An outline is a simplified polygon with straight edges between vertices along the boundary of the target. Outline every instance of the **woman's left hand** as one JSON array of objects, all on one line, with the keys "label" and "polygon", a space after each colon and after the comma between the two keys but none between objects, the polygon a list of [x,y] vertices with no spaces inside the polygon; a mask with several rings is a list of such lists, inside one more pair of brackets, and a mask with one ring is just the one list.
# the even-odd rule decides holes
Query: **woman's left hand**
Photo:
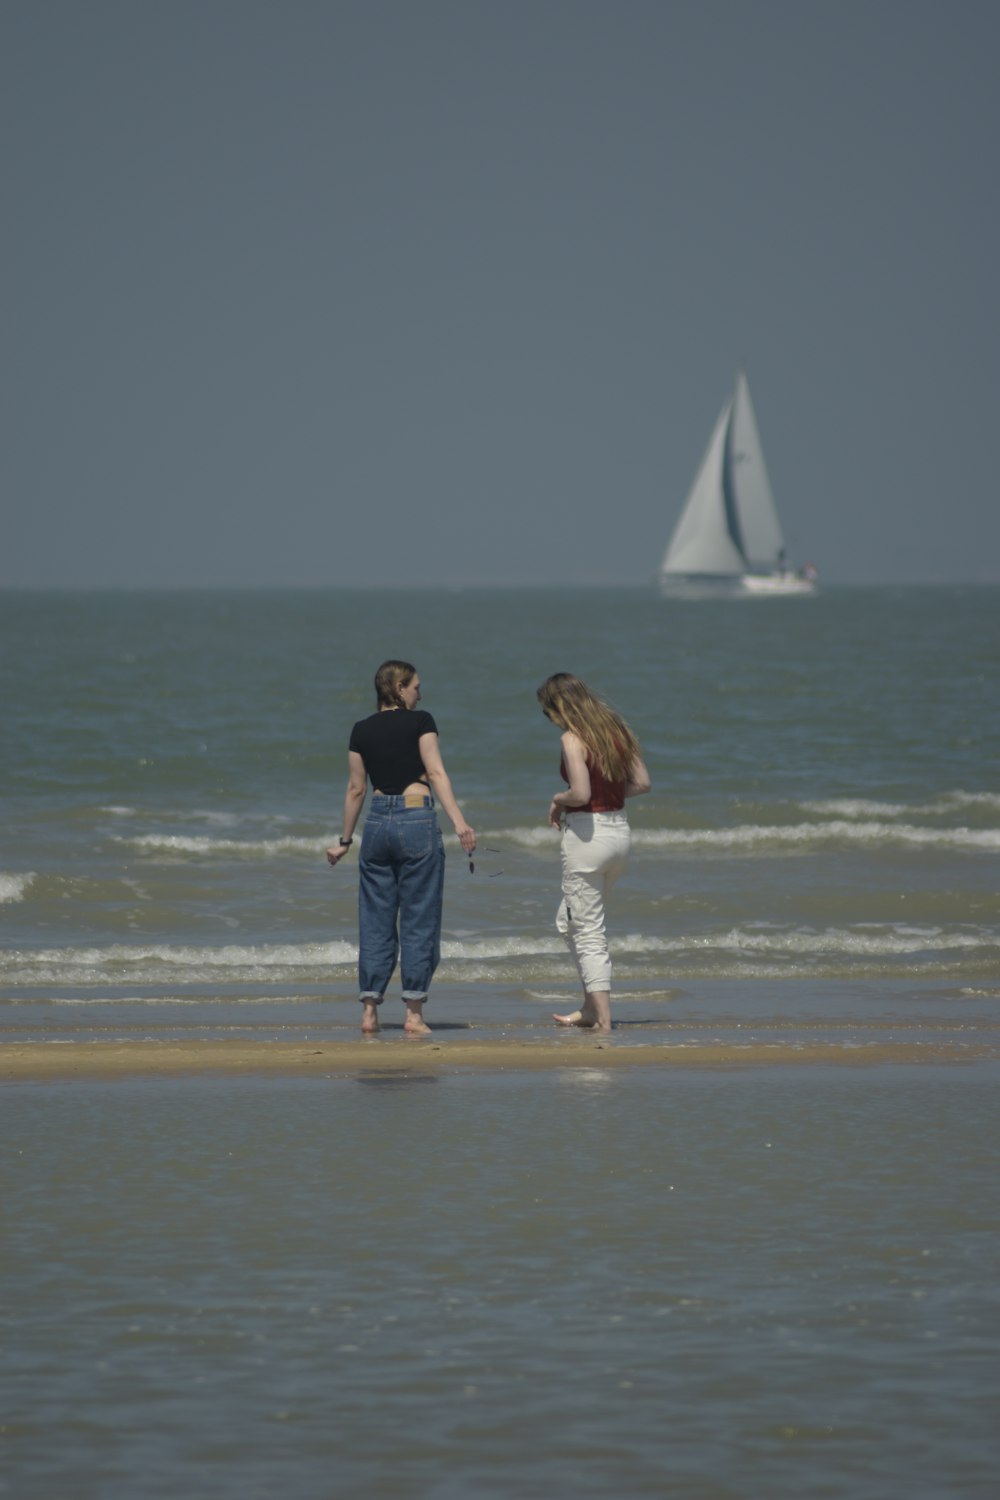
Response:
[{"label": "woman's left hand", "polygon": [[562,825],[562,819],[564,808],[553,799],[550,805],[548,816],[548,821],[549,825],[557,829],[561,829]]},{"label": "woman's left hand", "polygon": [[461,846],[466,855],[470,855],[474,853],[477,845],[477,838],[475,830],[470,826],[466,824],[455,829]]},{"label": "woman's left hand", "polygon": [[329,864],[335,867],[348,852],[349,846],[334,846],[327,849],[326,853]]}]

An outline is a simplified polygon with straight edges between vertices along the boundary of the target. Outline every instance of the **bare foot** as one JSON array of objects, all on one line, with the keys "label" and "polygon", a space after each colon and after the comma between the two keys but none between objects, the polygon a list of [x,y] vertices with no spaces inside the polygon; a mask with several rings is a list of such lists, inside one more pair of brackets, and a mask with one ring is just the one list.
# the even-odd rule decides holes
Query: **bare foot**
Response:
[{"label": "bare foot", "polygon": [[425,1036],[431,1034],[431,1029],[422,1018],[422,1001],[415,1004],[407,1004],[407,1013],[403,1028],[405,1033],[412,1036]]},{"label": "bare foot", "polygon": [[588,1030],[594,1033],[609,1034],[612,1029],[611,1023],[585,1017],[580,1010],[567,1015],[561,1015],[553,1013],[553,1019],[560,1025],[566,1027],[575,1027]]},{"label": "bare foot", "polygon": [[361,1027],[362,1034],[371,1035],[379,1033],[380,1029],[377,1007],[372,1003],[364,1003],[364,1009]]},{"label": "bare foot", "polygon": [[567,1014],[553,1013],[553,1019],[560,1025],[570,1027],[574,1026],[602,1034],[611,1033],[610,994],[603,992],[587,992],[584,1004],[580,1009]]}]

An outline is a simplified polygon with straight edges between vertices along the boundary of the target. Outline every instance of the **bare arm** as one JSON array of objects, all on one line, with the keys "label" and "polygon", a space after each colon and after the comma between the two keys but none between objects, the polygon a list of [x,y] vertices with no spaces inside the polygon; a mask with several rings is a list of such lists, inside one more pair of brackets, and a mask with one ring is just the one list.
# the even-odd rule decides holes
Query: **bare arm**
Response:
[{"label": "bare arm", "polygon": [[586,762],[586,753],[582,742],[571,730],[562,734],[562,751],[569,782],[568,788],[553,795],[547,819],[552,826],[559,828],[563,812],[587,804],[591,795],[591,781]]},{"label": "bare arm", "polygon": [[[349,751],[348,760],[349,772],[343,807],[343,839],[352,839],[365,798],[367,789],[367,777],[362,757],[356,751]],[[327,857],[330,864],[335,867],[348,851],[346,847],[338,845],[327,849]]]},{"label": "bare arm", "polygon": [[438,735],[431,732],[420,735],[419,746],[422,762],[435,795],[453,825],[462,848],[466,854],[474,853],[476,846],[476,832],[466,821],[457,802],[447,773],[442,760]]},{"label": "bare arm", "polygon": [[630,798],[648,793],[651,789],[651,782],[647,768],[641,758],[637,757],[632,764],[624,793],[625,798]]}]

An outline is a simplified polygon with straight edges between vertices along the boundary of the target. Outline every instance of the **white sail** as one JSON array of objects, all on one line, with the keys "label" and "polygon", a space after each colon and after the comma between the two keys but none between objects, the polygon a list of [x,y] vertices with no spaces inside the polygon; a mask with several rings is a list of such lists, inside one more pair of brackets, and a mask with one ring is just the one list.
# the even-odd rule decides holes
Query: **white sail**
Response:
[{"label": "white sail", "polygon": [[723,407],[661,565],[662,575],[741,575],[746,569],[746,559],[731,535],[727,520],[725,500],[722,483],[726,444],[733,403],[730,399]]},{"label": "white sail", "polygon": [[751,570],[769,570],[783,565],[784,541],[769,480],[746,379],[741,372],[738,378],[725,458],[725,482],[731,494],[739,520],[743,553]]}]

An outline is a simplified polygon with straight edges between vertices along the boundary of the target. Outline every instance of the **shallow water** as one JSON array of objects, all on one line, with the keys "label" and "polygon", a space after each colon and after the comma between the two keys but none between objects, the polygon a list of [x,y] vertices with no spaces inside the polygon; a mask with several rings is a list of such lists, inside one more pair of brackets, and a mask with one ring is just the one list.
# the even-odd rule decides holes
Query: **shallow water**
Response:
[{"label": "shallow water", "polygon": [[558,874],[557,837],[544,820],[557,779],[558,737],[538,711],[534,686],[554,669],[574,668],[613,698],[638,729],[654,782],[654,793],[631,806],[635,855],[616,896],[610,927],[618,990],[706,980],[909,980],[976,987],[1000,978],[1000,694],[1000,589],[831,590],[814,599],[672,604],[642,590],[413,593],[0,594],[0,781],[5,791],[0,873],[0,1000],[126,1000],[351,997],[356,981],[356,857],[330,872],[322,851],[339,827],[349,726],[371,708],[371,674],[383,654],[416,658],[455,786],[482,839],[473,877],[449,834],[441,992],[461,993],[480,984],[505,987],[525,999],[573,987],[553,924]]},{"label": "shallow water", "polygon": [[644,1074],[591,1068],[557,1073],[403,1078],[373,1069],[349,1079],[300,1081],[255,1079],[12,1086],[0,1093],[4,1168],[4,1492],[19,1496],[417,1496],[666,1495],[682,1497],[992,1495],[999,1476],[993,1405],[1000,1312],[997,1272],[997,1071],[991,1067]]},{"label": "shallow water", "polygon": [[[444,1066],[389,1068],[401,1040],[397,999],[363,1073],[314,1079],[204,1078],[6,1085],[0,1092],[4,1287],[0,1491],[13,1497],[407,1497],[676,1496],[685,1500],[991,1496],[1000,1486],[991,1402],[998,1372],[997,1036],[1000,1030],[1000,589],[825,590],[815,599],[675,605],[643,592],[1,595],[0,1041],[97,1048],[116,1039],[305,1040],[333,1048],[355,1034],[356,870],[328,870],[322,850],[338,828],[349,726],[369,709],[373,668],[388,655],[416,660],[457,790],[482,839],[473,876],[449,840],[443,960],[428,1009]],[[544,816],[556,781],[557,739],[533,700],[536,683],[568,668],[612,696],[640,733],[655,790],[633,808],[634,856],[610,912],[617,1029],[600,1047],[555,1033],[548,1014],[574,999],[574,980],[553,928],[559,854]],[[539,1072],[449,1072],[447,1046],[466,1037],[517,1041],[576,1063]],[[756,1068],[611,1067],[607,1057],[664,1041],[688,1051],[715,1040]],[[879,1044],[924,1065],[847,1067]],[[807,1047],[828,1041],[843,1066],[806,1064]]]}]

